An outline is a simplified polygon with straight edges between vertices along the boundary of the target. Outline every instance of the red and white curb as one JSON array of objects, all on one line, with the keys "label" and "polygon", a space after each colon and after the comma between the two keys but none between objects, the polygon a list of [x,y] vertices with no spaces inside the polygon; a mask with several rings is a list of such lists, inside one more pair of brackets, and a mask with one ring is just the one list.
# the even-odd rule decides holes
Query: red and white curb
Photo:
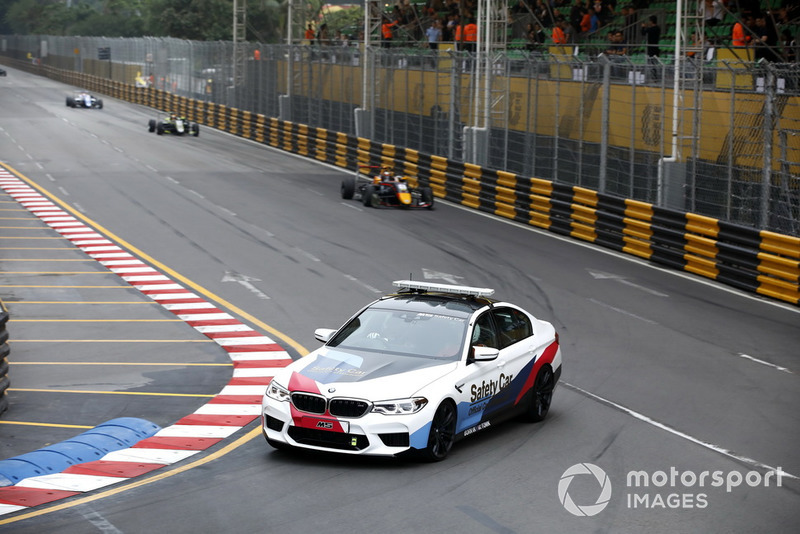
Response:
[{"label": "red and white curb", "polygon": [[5,169],[0,168],[0,189],[87,254],[197,330],[216,342],[229,354],[234,368],[231,380],[215,397],[192,413],[129,448],[110,452],[99,460],[74,465],[59,473],[26,478],[12,486],[0,487],[0,515],[102,488],[186,459],[212,446],[235,433],[260,416],[261,398],[276,369],[288,365],[292,360],[286,351],[272,339],[256,331],[140,260],[73,216]]}]

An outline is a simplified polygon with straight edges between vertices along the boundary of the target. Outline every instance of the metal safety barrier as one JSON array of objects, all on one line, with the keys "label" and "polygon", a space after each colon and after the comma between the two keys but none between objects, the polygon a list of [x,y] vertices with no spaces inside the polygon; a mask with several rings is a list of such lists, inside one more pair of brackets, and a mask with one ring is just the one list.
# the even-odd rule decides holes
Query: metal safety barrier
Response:
[{"label": "metal safety barrier", "polygon": [[384,143],[248,112],[209,102],[188,98],[150,87],[133,87],[125,83],[59,69],[26,65],[26,70],[34,69],[51,78],[129,101],[168,111],[177,110],[198,123],[257,141],[275,148],[355,171],[359,165],[388,165],[409,177],[411,183],[431,186],[435,196],[479,210],[642,258],[672,268],[696,274],[737,288],[794,304],[800,304],[800,238],[738,225],[709,217],[656,206],[650,203],[607,195],[585,188],[483,167]]}]

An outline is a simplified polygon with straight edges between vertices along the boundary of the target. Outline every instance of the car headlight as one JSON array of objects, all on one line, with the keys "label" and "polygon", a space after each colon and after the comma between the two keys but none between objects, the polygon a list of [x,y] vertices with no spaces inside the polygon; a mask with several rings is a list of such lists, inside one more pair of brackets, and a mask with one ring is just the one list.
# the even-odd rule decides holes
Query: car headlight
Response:
[{"label": "car headlight", "polygon": [[290,392],[274,380],[273,379],[267,388],[266,395],[270,398],[282,402],[286,402],[290,401]]},{"label": "car headlight", "polygon": [[372,412],[387,415],[401,415],[417,413],[427,405],[428,401],[425,397],[417,397],[413,398],[388,400],[374,402]]}]

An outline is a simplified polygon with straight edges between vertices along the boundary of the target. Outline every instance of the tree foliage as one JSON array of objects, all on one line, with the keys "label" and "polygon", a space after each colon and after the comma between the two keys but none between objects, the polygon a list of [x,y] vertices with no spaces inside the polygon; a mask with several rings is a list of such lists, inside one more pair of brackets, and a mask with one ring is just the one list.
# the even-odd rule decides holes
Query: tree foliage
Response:
[{"label": "tree foliage", "polygon": [[[193,40],[232,40],[233,0],[0,0],[0,34],[74,35],[120,37],[152,36],[159,37],[170,37]],[[274,0],[249,0],[247,14],[247,40],[278,43],[282,32],[287,2],[278,3]]]}]

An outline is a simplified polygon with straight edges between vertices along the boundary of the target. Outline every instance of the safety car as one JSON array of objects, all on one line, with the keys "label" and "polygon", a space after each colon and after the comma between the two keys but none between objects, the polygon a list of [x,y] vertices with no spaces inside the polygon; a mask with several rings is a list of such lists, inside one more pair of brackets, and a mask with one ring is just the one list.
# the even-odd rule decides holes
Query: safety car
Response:
[{"label": "safety car", "polygon": [[278,449],[307,449],[356,455],[415,456],[428,461],[444,460],[456,441],[492,427],[502,421],[517,416],[535,423],[546,419],[563,362],[557,333],[551,323],[537,318],[517,305],[492,299],[493,289],[405,280],[393,282],[400,289],[365,306],[339,329],[317,329],[314,337],[325,345],[276,372],[262,399],[261,431],[269,444]]},{"label": "safety car", "polygon": [[180,116],[174,113],[170,113],[157,120],[153,119],[149,120],[148,125],[149,132],[155,132],[159,135],[168,134],[182,135],[187,134],[197,137],[199,134],[199,124],[189,121],[186,117]]},{"label": "safety car", "polygon": [[66,96],[66,107],[76,108],[103,109],[103,101],[91,94],[85,91],[78,91],[73,94]]},{"label": "safety car", "polygon": [[[407,177],[394,174],[388,166],[370,166],[360,165],[354,174],[344,178],[341,184],[341,195],[343,199],[352,199],[361,200],[366,207],[373,207],[388,206],[410,208],[424,208],[433,209],[434,203],[433,193],[431,187],[412,187]],[[363,174],[362,169],[381,168],[380,172],[374,176]]]}]

